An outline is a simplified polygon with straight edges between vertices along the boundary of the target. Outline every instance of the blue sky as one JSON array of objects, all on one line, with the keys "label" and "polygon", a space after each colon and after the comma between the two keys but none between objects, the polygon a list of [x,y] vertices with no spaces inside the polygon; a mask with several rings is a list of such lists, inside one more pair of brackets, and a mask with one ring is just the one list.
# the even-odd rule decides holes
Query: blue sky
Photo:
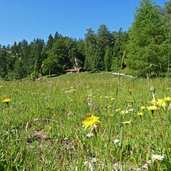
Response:
[{"label": "blue sky", "polygon": [[[36,38],[43,38],[46,42],[49,35],[50,34],[54,35],[56,31],[57,32],[63,35],[79,39],[79,38],[83,38],[86,33],[86,29],[91,27],[95,32],[101,24],[105,24],[110,31],[118,31],[122,27],[124,31],[129,29],[134,19],[134,15],[140,1],[138,0],[0,0],[0,14],[1,18],[0,31],[0,44],[5,45],[9,44],[12,45],[16,41],[20,41],[25,39],[29,42]],[[158,5],[163,6],[167,0],[154,0]]]}]

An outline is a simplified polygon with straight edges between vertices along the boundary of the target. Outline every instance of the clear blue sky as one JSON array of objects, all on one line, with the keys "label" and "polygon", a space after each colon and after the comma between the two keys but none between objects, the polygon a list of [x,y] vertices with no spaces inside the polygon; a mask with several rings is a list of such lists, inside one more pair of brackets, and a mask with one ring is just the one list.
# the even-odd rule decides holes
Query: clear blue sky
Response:
[{"label": "clear blue sky", "polygon": [[[64,36],[67,36],[79,39],[80,38],[84,38],[87,29],[91,27],[95,32],[102,23],[106,25],[110,31],[118,31],[122,27],[124,31],[129,29],[133,21],[136,8],[139,4],[139,0],[0,0],[0,40],[0,45],[5,45],[9,44],[12,45],[16,41],[20,41],[25,39],[29,42],[36,38],[43,38],[46,42],[49,35],[50,34],[54,35],[56,31]],[[154,0],[159,6],[163,6],[167,0]]]}]

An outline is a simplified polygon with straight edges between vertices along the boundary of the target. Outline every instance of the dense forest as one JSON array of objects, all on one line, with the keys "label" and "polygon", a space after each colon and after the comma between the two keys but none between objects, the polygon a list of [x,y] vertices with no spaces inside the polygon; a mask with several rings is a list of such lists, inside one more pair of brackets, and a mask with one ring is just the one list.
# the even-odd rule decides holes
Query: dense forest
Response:
[{"label": "dense forest", "polygon": [[55,74],[57,75],[65,73],[66,69],[81,67],[83,70],[92,72],[105,71],[115,71],[117,72],[123,70],[127,73],[135,74],[139,76],[147,76],[147,74],[154,76],[164,76],[170,74],[171,68],[171,0],[167,1],[163,8],[160,7],[150,0],[142,0],[138,8],[137,8],[133,23],[128,31],[123,31],[122,28],[118,31],[110,31],[105,24],[100,25],[96,32],[92,28],[88,28],[83,39],[78,40],[68,37],[62,35],[57,32],[54,35],[50,34],[48,38],[47,42],[39,38],[35,39],[29,43],[26,39],[8,46],[0,45],[0,75],[3,79],[8,80],[27,78],[35,79],[43,75],[50,75]]}]

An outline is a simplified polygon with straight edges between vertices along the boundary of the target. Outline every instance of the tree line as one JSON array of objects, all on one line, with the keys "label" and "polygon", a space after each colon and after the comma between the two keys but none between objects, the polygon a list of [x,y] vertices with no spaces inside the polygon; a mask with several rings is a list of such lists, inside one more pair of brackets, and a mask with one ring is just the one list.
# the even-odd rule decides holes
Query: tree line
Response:
[{"label": "tree line", "polygon": [[28,77],[34,79],[38,78],[41,75],[63,74],[67,68],[80,67],[87,71],[93,72],[100,71],[114,71],[119,72],[124,69],[124,72],[134,74],[139,76],[154,75],[166,75],[170,73],[171,67],[171,0],[167,1],[164,7],[162,8],[150,0],[142,0],[136,12],[132,25],[128,31],[124,31],[121,29],[118,31],[110,31],[105,24],[100,25],[96,32],[91,28],[87,29],[84,39],[79,39],[79,40],[62,35],[57,32],[54,35],[50,34],[46,43],[43,39],[35,39],[29,43],[25,40],[23,40],[10,46],[4,46],[0,45],[0,77],[7,80],[16,79],[20,79]]}]

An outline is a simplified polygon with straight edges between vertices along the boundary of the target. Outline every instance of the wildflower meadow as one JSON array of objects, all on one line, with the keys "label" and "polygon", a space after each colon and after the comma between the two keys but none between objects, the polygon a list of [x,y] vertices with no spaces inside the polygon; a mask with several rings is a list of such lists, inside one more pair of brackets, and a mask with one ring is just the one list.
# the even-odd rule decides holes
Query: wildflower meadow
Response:
[{"label": "wildflower meadow", "polygon": [[81,73],[79,74],[67,74],[52,78],[43,77],[35,81],[26,80],[14,81],[0,81],[0,95],[1,99],[0,108],[0,170],[17,171],[15,170],[32,171],[44,171],[69,170],[73,171],[100,170],[112,171],[119,170],[171,170],[171,78],[160,78],[150,79],[114,77],[111,73],[97,73],[93,74],[87,73]]}]

